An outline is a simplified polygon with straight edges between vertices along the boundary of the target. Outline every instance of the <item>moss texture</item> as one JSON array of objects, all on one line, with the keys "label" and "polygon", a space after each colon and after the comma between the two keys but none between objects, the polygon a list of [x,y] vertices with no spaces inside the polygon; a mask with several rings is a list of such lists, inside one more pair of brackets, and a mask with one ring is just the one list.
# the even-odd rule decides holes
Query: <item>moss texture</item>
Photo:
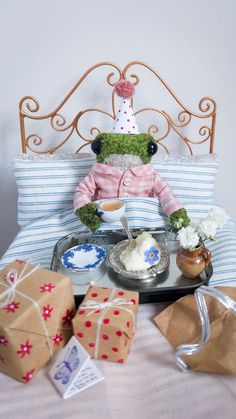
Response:
[{"label": "moss texture", "polygon": [[144,164],[151,162],[151,157],[148,153],[148,144],[150,141],[154,141],[152,136],[147,134],[128,134],[106,133],[100,133],[96,138],[100,140],[102,144],[101,153],[97,157],[98,162],[102,163],[106,157],[112,154],[118,154],[122,155],[126,154],[135,155],[139,156]]},{"label": "moss texture", "polygon": [[180,208],[180,209],[171,214],[170,219],[169,217],[170,223],[171,225],[178,229],[181,229],[182,227],[186,227],[190,224],[190,220],[188,216],[187,212],[185,208]]},{"label": "moss texture", "polygon": [[93,232],[94,232],[100,227],[101,221],[100,217],[97,213],[97,207],[95,203],[89,203],[82,207],[76,211],[76,215],[80,217],[81,222],[85,225]]}]

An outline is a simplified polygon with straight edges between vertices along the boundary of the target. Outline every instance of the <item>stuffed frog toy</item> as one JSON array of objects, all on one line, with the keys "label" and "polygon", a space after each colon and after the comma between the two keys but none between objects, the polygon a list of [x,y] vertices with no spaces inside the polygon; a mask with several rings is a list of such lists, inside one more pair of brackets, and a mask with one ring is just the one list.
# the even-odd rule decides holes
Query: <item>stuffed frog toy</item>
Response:
[{"label": "stuffed frog toy", "polygon": [[96,154],[96,162],[88,174],[75,190],[74,201],[74,206],[75,214],[80,217],[81,222],[94,232],[99,228],[101,221],[95,201],[101,199],[121,198],[132,197],[157,197],[169,219],[171,225],[177,228],[186,227],[189,223],[189,219],[186,211],[182,206],[180,202],[174,195],[169,186],[159,175],[151,162],[151,158],[156,153],[158,148],[156,143],[151,135],[140,133],[136,123],[130,100],[134,93],[134,87],[132,83],[125,80],[120,80],[115,87],[115,92],[122,98],[120,107],[116,117],[113,129],[111,133],[100,133],[91,144],[92,151]]}]

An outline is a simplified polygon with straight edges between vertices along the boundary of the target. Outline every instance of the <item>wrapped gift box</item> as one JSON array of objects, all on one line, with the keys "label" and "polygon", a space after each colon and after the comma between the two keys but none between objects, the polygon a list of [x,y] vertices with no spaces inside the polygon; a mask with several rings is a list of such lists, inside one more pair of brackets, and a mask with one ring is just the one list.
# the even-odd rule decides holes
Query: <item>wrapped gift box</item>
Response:
[{"label": "wrapped gift box", "polygon": [[138,292],[128,291],[120,289],[111,289],[102,287],[91,286],[88,291],[73,320],[72,319],[74,334],[79,341],[92,357],[122,363],[126,360],[128,355],[135,330],[138,307],[139,296]]},{"label": "wrapped gift box", "polygon": [[22,261],[15,261],[0,271],[0,371],[1,371],[25,383],[30,381],[30,380],[40,368],[46,364],[57,350],[64,346],[72,334],[72,326],[71,321],[75,312],[75,308],[71,282],[70,278],[37,266],[33,266]]}]

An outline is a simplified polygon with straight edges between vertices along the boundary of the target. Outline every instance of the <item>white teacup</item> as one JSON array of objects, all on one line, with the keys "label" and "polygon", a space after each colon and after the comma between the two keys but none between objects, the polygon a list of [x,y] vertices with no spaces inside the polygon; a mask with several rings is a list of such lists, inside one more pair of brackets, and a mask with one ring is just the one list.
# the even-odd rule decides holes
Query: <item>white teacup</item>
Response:
[{"label": "white teacup", "polygon": [[125,202],[120,199],[114,199],[116,198],[112,199],[104,200],[99,203],[98,210],[100,216],[103,222],[110,223],[117,221],[119,221],[121,216],[124,214],[125,210]]}]

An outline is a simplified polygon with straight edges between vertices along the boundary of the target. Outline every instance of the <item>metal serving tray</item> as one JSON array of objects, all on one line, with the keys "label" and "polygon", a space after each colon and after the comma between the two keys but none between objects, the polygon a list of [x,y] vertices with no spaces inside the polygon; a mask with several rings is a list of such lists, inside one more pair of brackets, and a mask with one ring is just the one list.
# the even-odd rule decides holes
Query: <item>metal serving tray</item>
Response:
[{"label": "metal serving tray", "polygon": [[[168,249],[170,254],[170,264],[166,271],[156,276],[153,281],[146,283],[142,281],[138,282],[122,277],[111,268],[107,260],[100,268],[87,274],[80,274],[72,272],[63,267],[60,260],[63,253],[70,248],[79,244],[86,243],[92,243],[104,247],[108,254],[115,244],[127,238],[124,230],[100,231],[94,234],[88,232],[82,233],[73,233],[61,238],[56,244],[54,248],[51,264],[51,270],[59,272],[71,277],[73,285],[73,291],[75,296],[76,304],[79,305],[87,291],[88,287],[92,281],[93,285],[115,288],[113,287],[138,291],[140,295],[140,303],[147,303],[171,300],[175,300],[187,294],[193,293],[196,288],[202,285],[207,285],[213,271],[211,263],[198,278],[192,279],[185,278],[181,273],[176,264],[176,255],[179,245],[174,230],[170,228],[158,228],[156,229],[147,229],[162,247]],[[145,230],[133,230],[132,233],[134,237]],[[79,279],[80,285],[77,284]]]}]

